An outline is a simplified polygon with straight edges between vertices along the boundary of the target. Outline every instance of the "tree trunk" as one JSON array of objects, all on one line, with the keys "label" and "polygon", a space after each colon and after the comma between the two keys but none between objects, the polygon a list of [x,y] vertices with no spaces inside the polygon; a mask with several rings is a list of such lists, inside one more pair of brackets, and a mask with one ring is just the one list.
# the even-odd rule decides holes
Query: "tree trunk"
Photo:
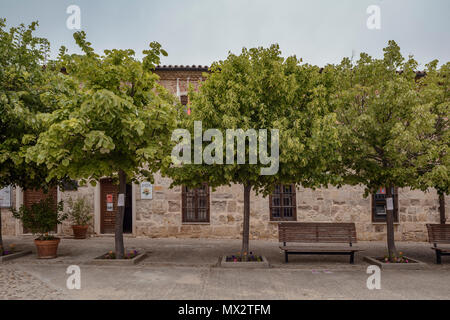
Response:
[{"label": "tree trunk", "polygon": [[125,208],[126,186],[126,175],[124,171],[120,169],[119,174],[119,195],[123,194],[124,199],[123,205],[118,207],[115,220],[115,249],[116,259],[123,259],[124,255],[124,249],[123,228],[123,224]]},{"label": "tree trunk", "polygon": [[4,255],[3,254],[3,247],[2,230],[2,220],[1,207],[0,209],[0,256]]},{"label": "tree trunk", "polygon": [[244,209],[243,230],[243,237],[241,253],[241,257],[245,258],[246,260],[246,255],[248,255],[249,251],[249,240],[250,218],[250,195],[252,187],[248,185],[244,185]]},{"label": "tree trunk", "polygon": [[444,193],[439,193],[439,200],[440,222],[441,224],[445,224],[446,222],[445,202],[445,197]]},{"label": "tree trunk", "polygon": [[[394,217],[394,210],[387,210],[387,206],[386,208],[386,213],[387,235],[387,240],[389,259],[391,262],[395,262],[392,260],[399,255],[398,254],[395,244]],[[392,188],[393,187],[389,186],[386,189],[386,199],[389,198],[393,198],[392,192]]]}]

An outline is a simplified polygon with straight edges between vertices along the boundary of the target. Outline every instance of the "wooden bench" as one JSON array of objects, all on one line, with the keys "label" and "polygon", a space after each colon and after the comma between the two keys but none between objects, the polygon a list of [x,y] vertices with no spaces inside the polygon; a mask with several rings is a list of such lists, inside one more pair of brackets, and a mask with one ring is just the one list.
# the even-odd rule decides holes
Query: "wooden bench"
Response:
[{"label": "wooden bench", "polygon": [[[279,223],[279,242],[284,244],[279,248],[285,252],[285,262],[288,263],[288,254],[307,255],[350,255],[350,264],[354,264],[354,253],[362,250],[353,248],[352,245],[357,242],[355,223],[307,223],[287,222],[285,223]],[[325,247],[305,246],[287,245],[287,243],[334,243],[338,244],[342,243],[349,244],[346,246],[333,246]]]},{"label": "wooden bench", "polygon": [[442,264],[441,257],[442,256],[450,255],[450,248],[444,248],[437,246],[440,244],[450,244],[450,224],[427,224],[429,242],[433,244],[432,248],[436,253],[436,264]]}]

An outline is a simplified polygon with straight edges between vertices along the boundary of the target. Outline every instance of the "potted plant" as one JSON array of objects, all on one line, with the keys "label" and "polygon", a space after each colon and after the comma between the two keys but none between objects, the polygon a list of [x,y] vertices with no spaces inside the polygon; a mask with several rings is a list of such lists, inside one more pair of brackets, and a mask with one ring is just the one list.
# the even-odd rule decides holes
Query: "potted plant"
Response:
[{"label": "potted plant", "polygon": [[92,217],[91,211],[91,207],[85,197],[80,197],[75,200],[71,198],[67,199],[68,211],[68,216],[72,223],[72,227],[75,239],[86,239],[87,235],[87,231],[89,227],[89,222],[91,221]]},{"label": "potted plant", "polygon": [[63,213],[63,203],[60,202],[55,206],[51,198],[47,198],[29,206],[22,205],[18,211],[13,209],[12,211],[15,218],[21,220],[24,227],[30,230],[34,234],[39,236],[35,240],[38,256],[41,259],[51,259],[57,257],[57,251],[60,239],[54,236],[49,234],[49,232],[53,231],[56,225],[60,224],[67,218],[67,214]]}]

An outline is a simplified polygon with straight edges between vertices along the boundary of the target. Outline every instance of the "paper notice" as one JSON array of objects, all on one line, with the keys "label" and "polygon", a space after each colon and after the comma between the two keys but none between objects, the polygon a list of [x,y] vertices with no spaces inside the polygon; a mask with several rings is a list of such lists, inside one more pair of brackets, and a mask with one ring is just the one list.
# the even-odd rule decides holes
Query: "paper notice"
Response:
[{"label": "paper notice", "polygon": [[386,198],[386,210],[390,211],[394,210],[393,199],[394,198]]},{"label": "paper notice", "polygon": [[125,201],[125,195],[123,194],[119,194],[118,197],[118,207],[123,207],[125,204],[124,205]]}]

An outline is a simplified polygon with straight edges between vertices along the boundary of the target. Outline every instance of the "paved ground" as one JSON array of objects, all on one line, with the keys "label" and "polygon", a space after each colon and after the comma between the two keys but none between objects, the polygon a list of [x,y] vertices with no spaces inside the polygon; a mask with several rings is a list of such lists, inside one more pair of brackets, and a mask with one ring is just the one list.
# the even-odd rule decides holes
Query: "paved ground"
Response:
[{"label": "paved ground", "polygon": [[[37,260],[31,237],[10,238],[6,238],[6,245],[13,243],[20,249],[33,249],[33,254],[0,265],[0,299],[450,299],[450,258],[443,257],[444,265],[434,265],[434,255],[428,243],[397,243],[398,249],[413,257],[429,264],[426,270],[381,271],[381,290],[368,290],[366,286],[368,275],[366,271],[368,264],[362,261],[362,255],[379,256],[385,254],[385,244],[380,242],[363,242],[358,245],[366,251],[358,256],[355,265],[349,265],[347,257],[319,256],[292,256],[289,264],[285,264],[277,242],[263,241],[252,241],[251,246],[255,252],[265,255],[271,264],[271,269],[244,269],[234,270],[217,267],[218,256],[239,252],[240,240],[170,239],[147,239],[125,238],[126,246],[148,252],[148,257],[136,266],[128,267],[98,266],[88,265],[92,259],[112,249],[113,238],[93,238],[86,240],[62,239],[59,251],[59,258],[51,260]],[[67,290],[66,285],[67,277],[66,270],[69,265],[79,265],[81,270],[81,290]]]}]

